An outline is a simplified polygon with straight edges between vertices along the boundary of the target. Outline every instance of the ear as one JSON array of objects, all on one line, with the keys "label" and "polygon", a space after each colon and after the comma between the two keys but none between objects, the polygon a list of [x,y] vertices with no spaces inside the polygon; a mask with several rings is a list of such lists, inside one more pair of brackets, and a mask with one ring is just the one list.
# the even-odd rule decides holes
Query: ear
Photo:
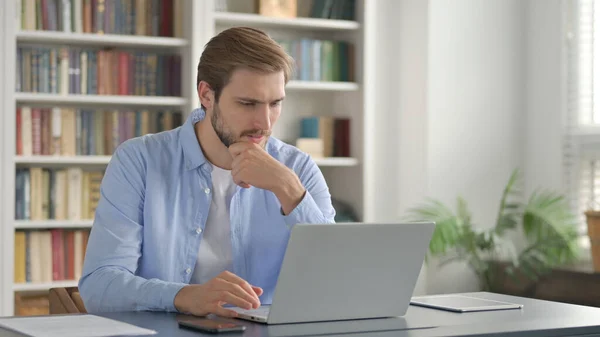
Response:
[{"label": "ear", "polygon": [[213,89],[210,86],[207,82],[203,81],[201,81],[198,86],[198,93],[201,104],[208,109],[212,109],[214,102],[215,98]]}]

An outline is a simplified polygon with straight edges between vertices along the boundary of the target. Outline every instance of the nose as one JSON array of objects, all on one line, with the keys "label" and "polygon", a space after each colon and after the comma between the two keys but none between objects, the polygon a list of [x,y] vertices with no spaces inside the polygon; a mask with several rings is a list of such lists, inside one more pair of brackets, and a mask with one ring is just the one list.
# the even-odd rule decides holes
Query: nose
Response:
[{"label": "nose", "polygon": [[261,104],[259,108],[256,112],[255,123],[255,128],[262,130],[270,130],[271,126],[271,118],[270,120],[271,112],[271,108],[269,104]]}]

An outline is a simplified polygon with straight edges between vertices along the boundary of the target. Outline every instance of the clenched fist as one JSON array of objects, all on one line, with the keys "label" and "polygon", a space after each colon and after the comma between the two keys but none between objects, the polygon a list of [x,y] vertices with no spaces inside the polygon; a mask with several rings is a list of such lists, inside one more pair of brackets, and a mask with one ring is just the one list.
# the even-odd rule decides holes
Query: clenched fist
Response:
[{"label": "clenched fist", "polygon": [[277,196],[281,204],[284,214],[289,214],[299,203],[302,199],[305,193],[304,187],[295,172],[275,159],[264,149],[258,143],[241,141],[230,145],[229,151],[233,159],[232,168],[232,174],[234,182],[240,186],[247,188],[251,186],[271,191]]}]

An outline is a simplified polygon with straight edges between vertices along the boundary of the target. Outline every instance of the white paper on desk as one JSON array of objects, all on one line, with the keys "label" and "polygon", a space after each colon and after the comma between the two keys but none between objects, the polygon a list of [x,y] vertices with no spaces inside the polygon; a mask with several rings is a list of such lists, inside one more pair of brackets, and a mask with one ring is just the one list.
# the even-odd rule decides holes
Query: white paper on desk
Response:
[{"label": "white paper on desk", "polygon": [[0,318],[0,326],[24,334],[34,337],[97,337],[156,334],[156,331],[142,328],[126,323],[93,315],[85,314],[80,315],[67,315],[28,317],[22,317]]}]

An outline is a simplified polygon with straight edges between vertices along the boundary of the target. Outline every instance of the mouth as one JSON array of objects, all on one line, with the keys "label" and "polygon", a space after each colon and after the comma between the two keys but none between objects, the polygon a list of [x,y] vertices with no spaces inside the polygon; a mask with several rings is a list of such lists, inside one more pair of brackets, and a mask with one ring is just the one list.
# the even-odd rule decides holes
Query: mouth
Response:
[{"label": "mouth", "polygon": [[264,138],[264,136],[260,135],[247,135],[247,137],[251,142],[256,143],[260,143]]}]

